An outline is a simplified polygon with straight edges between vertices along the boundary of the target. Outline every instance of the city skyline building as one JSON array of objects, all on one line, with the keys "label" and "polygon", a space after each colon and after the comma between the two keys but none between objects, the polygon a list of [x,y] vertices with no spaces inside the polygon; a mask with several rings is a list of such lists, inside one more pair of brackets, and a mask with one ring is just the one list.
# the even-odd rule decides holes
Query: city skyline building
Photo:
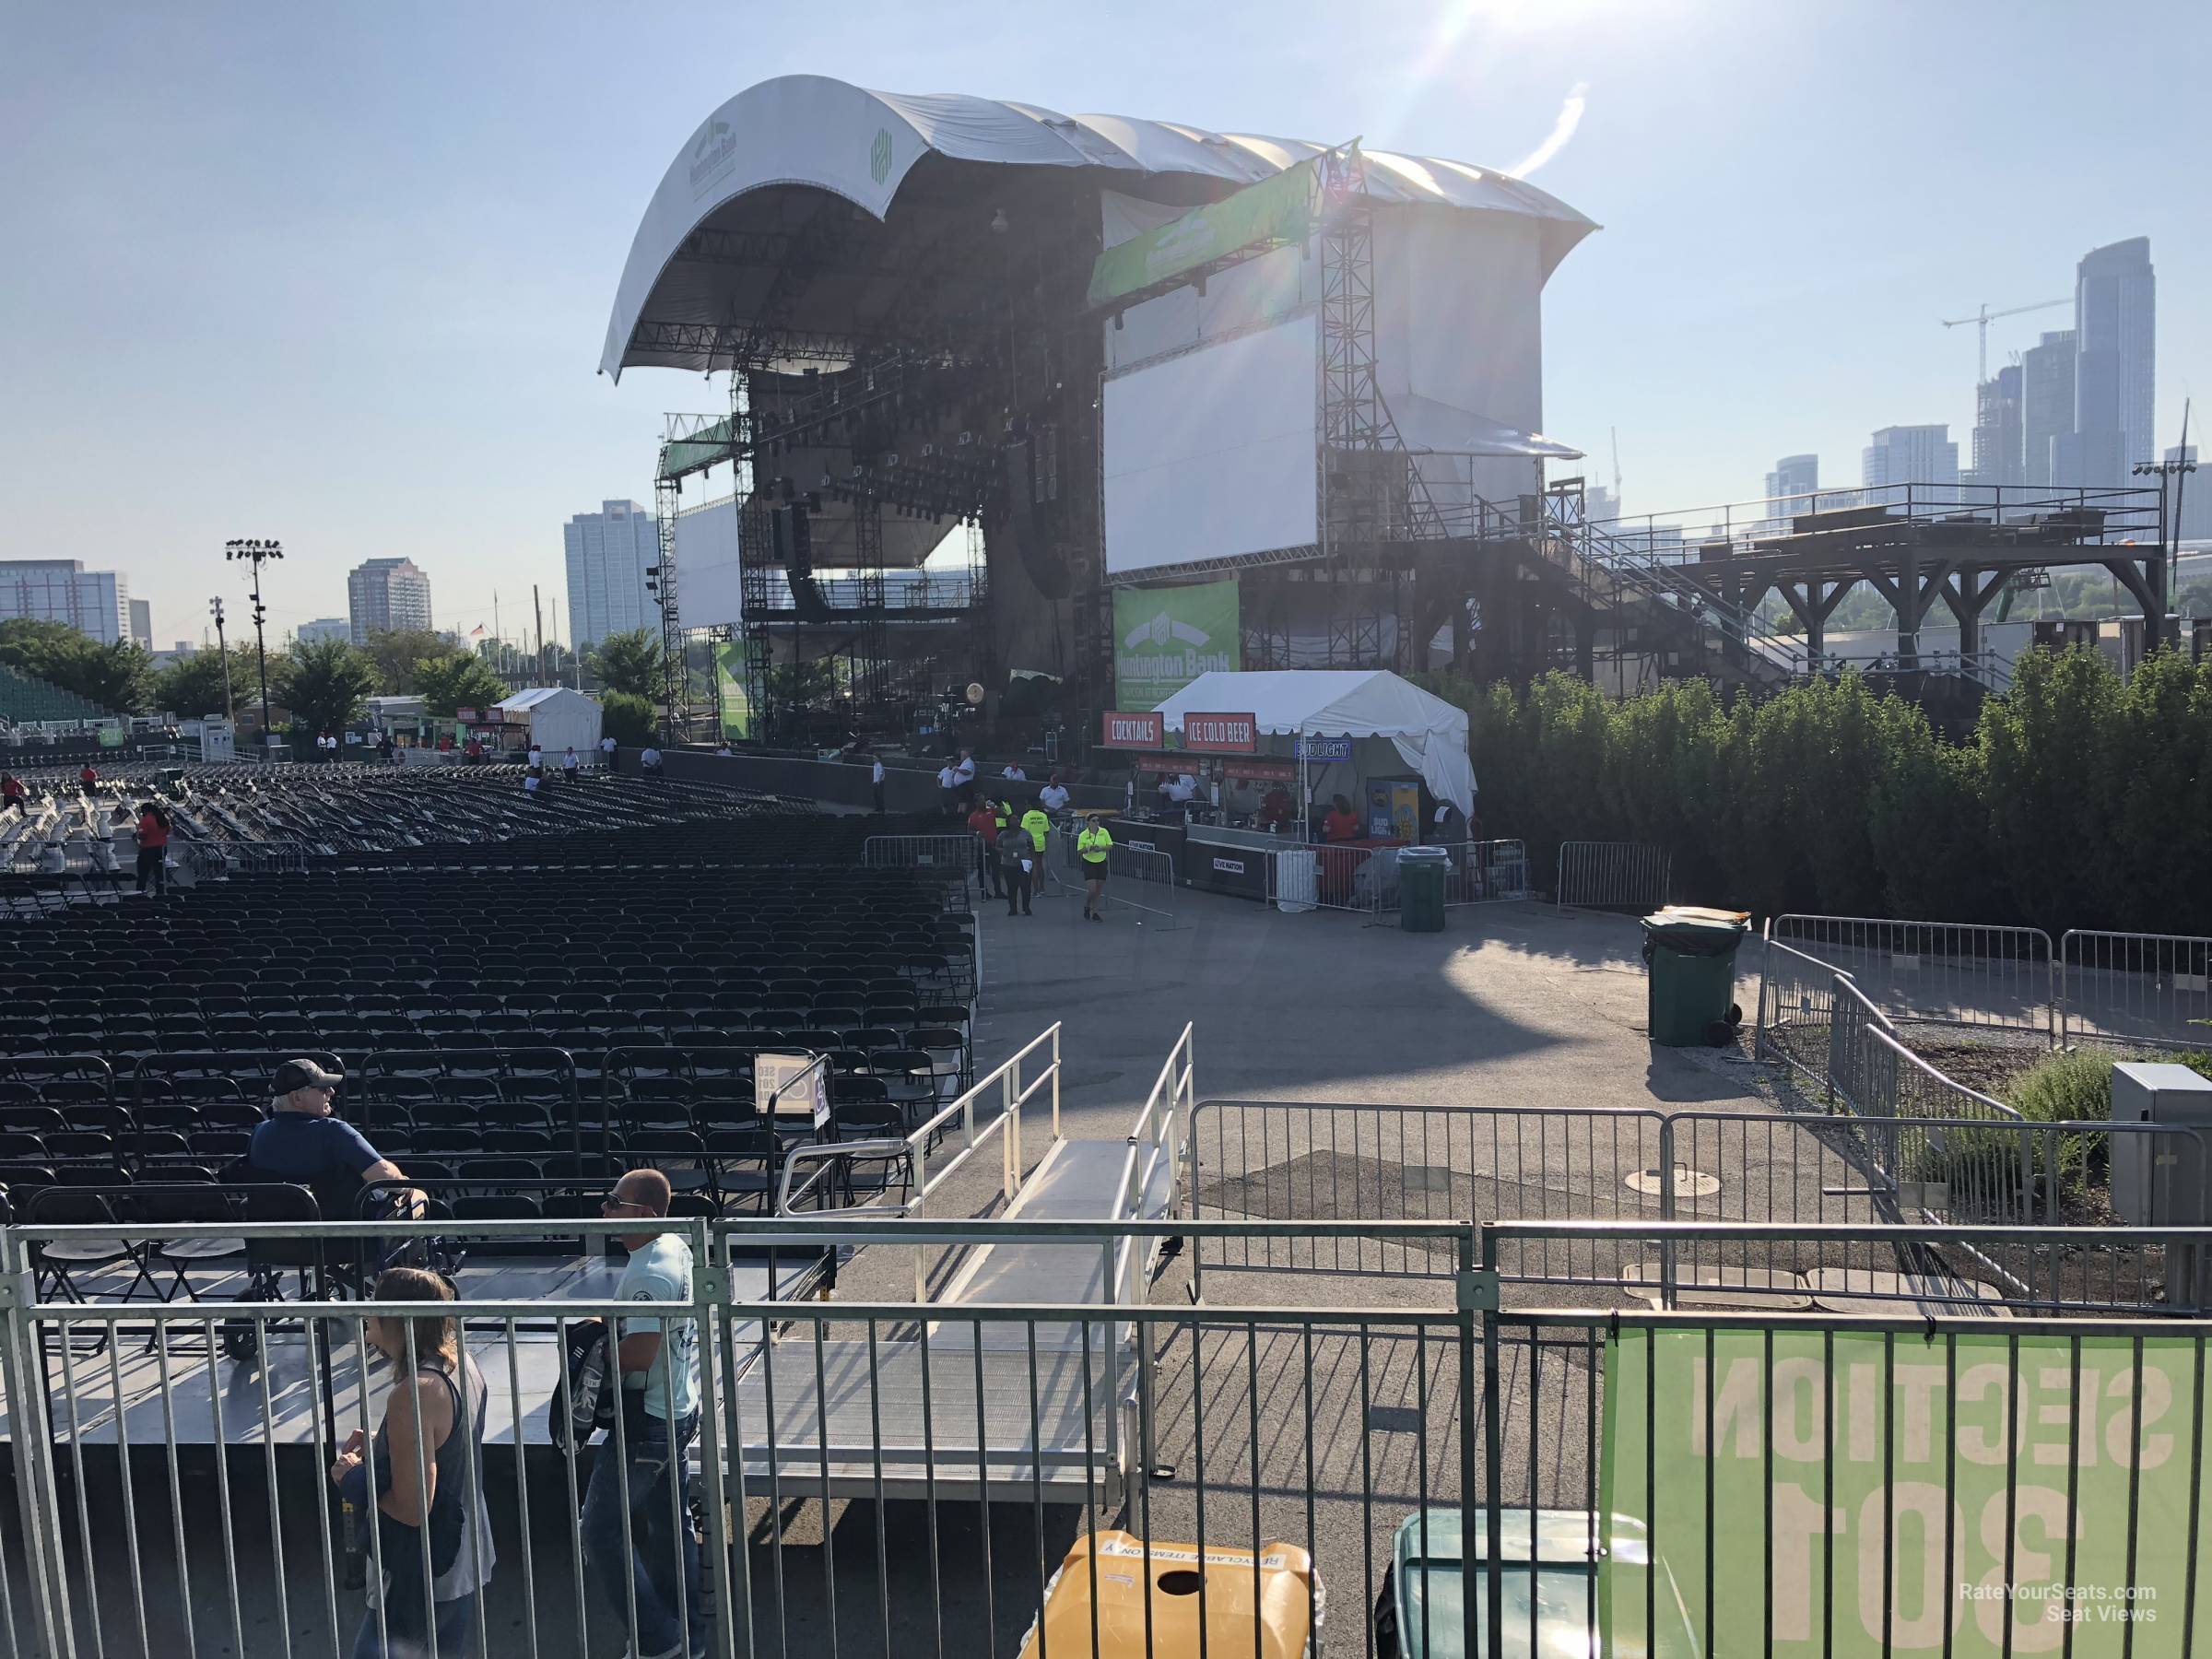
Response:
[{"label": "city skyline building", "polygon": [[153,634],[150,612],[150,600],[127,599],[131,638],[134,642],[150,653],[153,648]]},{"label": "city skyline building", "polygon": [[106,645],[135,638],[127,577],[117,571],[87,571],[81,560],[0,559],[0,621],[22,619],[61,622]]},{"label": "city skyline building", "polygon": [[2157,458],[2154,427],[2156,286],[2147,237],[2136,237],[2089,251],[2078,263],[2077,279],[2073,477],[2055,481],[2093,487],[2126,485],[2132,465]]},{"label": "city skyline building", "polygon": [[2015,486],[2025,482],[2023,365],[2006,365],[1977,388],[1977,418],[1971,435],[1971,470],[1968,480],[1977,485]]},{"label": "city skyline building", "polygon": [[651,512],[633,500],[604,500],[600,512],[575,514],[563,528],[571,641],[581,652],[612,635],[659,625],[659,610],[646,585],[646,571],[658,561],[658,526]]},{"label": "city skyline building", "polygon": [[2076,336],[2073,330],[2043,332],[2038,344],[2022,353],[2021,371],[2022,482],[2030,486],[2049,486],[2058,482],[2057,468],[2063,443],[2073,432],[2075,393]]},{"label": "city skyline building", "polygon": [[353,638],[351,625],[348,618],[317,618],[299,625],[293,629],[294,643],[304,644],[332,639],[349,641]]},{"label": "city skyline building", "polygon": [[347,574],[350,638],[354,644],[366,644],[370,632],[414,629],[428,629],[433,628],[429,582],[427,575],[407,558],[382,558],[366,560]]},{"label": "city skyline building", "polygon": [[1781,457],[1765,476],[1765,497],[1770,500],[1783,497],[1813,493],[1818,489],[1818,458],[1817,454],[1803,453]]},{"label": "city skyline building", "polygon": [[1958,444],[1949,439],[1947,422],[1929,425],[1896,426],[1877,429],[1863,453],[1862,484],[1868,488],[1912,485],[1956,486],[1959,481]]}]

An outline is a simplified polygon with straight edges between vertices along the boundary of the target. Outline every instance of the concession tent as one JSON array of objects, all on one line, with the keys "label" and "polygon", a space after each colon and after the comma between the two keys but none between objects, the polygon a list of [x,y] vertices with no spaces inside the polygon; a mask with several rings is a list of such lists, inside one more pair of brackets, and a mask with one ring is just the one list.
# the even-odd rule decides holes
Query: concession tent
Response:
[{"label": "concession tent", "polygon": [[1431,794],[1472,818],[1477,784],[1467,748],[1469,723],[1465,712],[1385,670],[1285,670],[1205,673],[1159,706],[1166,731],[1182,731],[1185,712],[1250,712],[1261,735],[1387,739],[1404,763],[1418,773]]}]

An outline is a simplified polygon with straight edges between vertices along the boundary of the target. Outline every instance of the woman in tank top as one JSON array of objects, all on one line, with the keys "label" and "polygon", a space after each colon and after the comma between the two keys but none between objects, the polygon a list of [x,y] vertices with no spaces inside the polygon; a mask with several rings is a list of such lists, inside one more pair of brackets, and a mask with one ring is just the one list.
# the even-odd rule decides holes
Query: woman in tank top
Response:
[{"label": "woman in tank top", "polygon": [[[394,1378],[372,1446],[356,1430],[330,1471],[341,1497],[365,1518],[375,1491],[375,1539],[361,1545],[373,1575],[370,1605],[352,1648],[353,1659],[412,1659],[433,1653],[442,1659],[480,1653],[481,1596],[495,1560],[483,1487],[483,1428],[488,1392],[483,1377],[462,1346],[457,1321],[441,1310],[408,1318],[369,1318],[366,1338],[394,1367]],[[394,1267],[379,1277],[372,1300],[450,1303],[454,1292],[442,1277],[421,1268]]]}]

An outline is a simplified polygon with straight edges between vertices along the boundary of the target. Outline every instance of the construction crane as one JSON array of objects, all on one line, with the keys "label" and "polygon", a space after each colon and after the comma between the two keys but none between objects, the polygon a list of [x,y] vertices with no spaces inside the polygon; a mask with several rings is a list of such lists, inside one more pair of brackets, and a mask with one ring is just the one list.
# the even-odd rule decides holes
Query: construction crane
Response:
[{"label": "construction crane", "polygon": [[1989,324],[1997,319],[2074,304],[2072,297],[2013,307],[1992,312],[1983,301],[1975,315],[1953,320],[1942,320],[1942,325],[1947,328],[1971,324],[1978,325],[1978,367],[1977,386],[1986,381],[1986,335]]}]

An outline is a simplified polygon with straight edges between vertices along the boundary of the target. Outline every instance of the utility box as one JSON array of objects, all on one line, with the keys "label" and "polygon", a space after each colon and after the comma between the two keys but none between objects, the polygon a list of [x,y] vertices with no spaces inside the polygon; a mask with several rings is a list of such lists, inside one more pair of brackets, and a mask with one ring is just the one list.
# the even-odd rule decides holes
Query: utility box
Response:
[{"label": "utility box", "polygon": [[[2206,1227],[2212,1217],[2212,1080],[2186,1066],[2172,1063],[2122,1063],[2115,1065],[2111,1085],[2111,1120],[2116,1124],[2154,1124],[2173,1133],[2114,1135],[2111,1159],[2112,1206],[2123,1224],[2134,1226]],[[2212,1296],[2212,1265],[2197,1246],[2172,1246],[2167,1251],[2166,1288],[2170,1305],[2202,1308]]]}]

